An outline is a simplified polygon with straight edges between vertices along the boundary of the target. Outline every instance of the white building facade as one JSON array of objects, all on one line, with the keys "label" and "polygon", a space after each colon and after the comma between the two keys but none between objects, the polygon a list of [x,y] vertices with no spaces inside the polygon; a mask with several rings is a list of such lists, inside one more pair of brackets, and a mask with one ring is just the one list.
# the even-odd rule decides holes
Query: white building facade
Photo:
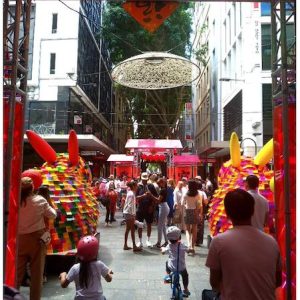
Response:
[{"label": "white building facade", "polygon": [[[226,153],[222,149],[226,148],[225,144],[221,145],[219,151],[214,150],[218,147],[213,141],[229,141],[232,132],[236,131],[239,136],[244,155],[254,156],[267,141],[272,138],[272,105],[271,82],[271,30],[270,3],[223,2],[213,3],[195,3],[197,13],[195,16],[196,32],[200,32],[203,24],[207,24],[206,37],[208,44],[207,66],[202,66],[202,75],[205,69],[209,70],[209,83],[205,83],[205,75],[194,88],[193,97],[194,109],[198,119],[195,124],[196,147],[200,156],[214,157]],[[209,139],[201,137],[201,132],[207,128],[202,125],[206,120],[206,116],[201,115],[201,103],[204,99],[199,90],[209,90]],[[206,41],[200,38],[195,40],[193,47],[197,50],[205,45]],[[287,30],[288,35],[293,32],[292,22]],[[288,39],[293,39],[291,35]]]},{"label": "white building facade", "polygon": [[[63,3],[56,1],[48,1],[37,1],[33,4],[31,17],[32,21],[29,51],[28,91],[25,129],[30,129],[35,131],[51,142],[60,150],[64,148],[67,143],[69,129],[73,129],[77,132],[80,150],[84,153],[90,153],[91,159],[97,157],[96,163],[100,161],[104,163],[109,155],[113,153],[117,143],[114,139],[113,124],[113,112],[115,108],[115,99],[113,89],[113,83],[110,76],[111,64],[108,52],[104,42],[99,35],[100,31],[102,4],[98,1],[67,0]],[[29,154],[25,146],[24,155]]]}]

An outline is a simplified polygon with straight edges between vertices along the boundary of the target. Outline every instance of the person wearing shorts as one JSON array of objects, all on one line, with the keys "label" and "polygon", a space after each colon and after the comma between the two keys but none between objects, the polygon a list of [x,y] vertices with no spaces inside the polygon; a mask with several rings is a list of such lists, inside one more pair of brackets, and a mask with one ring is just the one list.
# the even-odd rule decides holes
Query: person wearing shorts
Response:
[{"label": "person wearing shorts", "polygon": [[188,183],[188,192],[184,195],[182,204],[185,208],[185,214],[184,221],[186,225],[186,235],[188,240],[189,252],[193,254],[196,252],[194,248],[196,243],[197,233],[197,228],[198,218],[202,218],[202,195],[198,191],[198,186],[196,180],[190,180]]},{"label": "person wearing shorts", "polygon": [[[139,183],[136,194],[137,204],[138,202],[138,207],[136,215],[136,219],[140,222],[146,221],[147,225],[147,236],[146,245],[149,247],[153,246],[150,241],[151,232],[152,228],[152,224],[154,219],[155,204],[155,200],[153,200],[151,196],[147,195],[149,191],[154,197],[158,197],[155,187],[150,183],[148,183],[148,173],[145,172],[141,174],[141,183]],[[142,228],[138,229],[139,240],[138,247],[143,247],[142,238]]]},{"label": "person wearing shorts", "polygon": [[[128,189],[128,190],[124,206],[123,214],[126,222],[126,226],[124,240],[124,245],[123,250],[128,250],[133,249],[134,252],[139,251],[141,251],[141,248],[137,247],[135,243],[135,227],[136,203],[135,193],[137,188],[137,184],[135,181],[131,181],[127,183]],[[128,237],[129,231],[131,232],[131,236],[133,245],[133,248],[129,247],[127,244]]]}]

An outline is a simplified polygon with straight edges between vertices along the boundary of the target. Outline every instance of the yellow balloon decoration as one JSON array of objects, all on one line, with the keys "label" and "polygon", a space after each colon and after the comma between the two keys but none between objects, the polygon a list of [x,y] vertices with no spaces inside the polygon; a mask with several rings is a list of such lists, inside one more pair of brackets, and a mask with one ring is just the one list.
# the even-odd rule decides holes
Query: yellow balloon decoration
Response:
[{"label": "yellow balloon decoration", "polygon": [[241,160],[240,146],[238,137],[236,133],[234,131],[231,135],[230,142],[230,153],[232,165],[233,166],[237,168],[241,167],[240,166]]},{"label": "yellow balloon decoration", "polygon": [[[271,189],[273,190],[274,182],[272,178],[274,176],[274,172],[264,165],[258,165],[254,163],[254,159],[251,157],[245,157],[240,155],[240,147],[237,134],[236,133],[232,133],[230,141],[230,149],[231,159],[223,164],[220,169],[218,175],[218,188],[214,193],[213,198],[209,206],[209,227],[211,236],[214,236],[227,230],[233,227],[225,212],[224,201],[225,196],[228,192],[238,188],[245,188],[245,179],[249,174],[256,175],[259,179],[259,192],[268,199],[270,207],[271,215],[274,209],[273,196]],[[259,158],[259,163],[268,162],[272,155],[271,151],[273,147],[267,146],[267,150],[264,149],[258,154]],[[270,221],[268,224],[270,233],[274,233],[274,224]],[[272,141],[267,144],[272,146]]]},{"label": "yellow balloon decoration", "polygon": [[271,139],[260,151],[256,156],[254,159],[254,163],[260,167],[264,166],[272,159],[273,155],[273,139]]},{"label": "yellow balloon decoration", "polygon": [[274,193],[274,178],[273,176],[270,180],[270,183],[269,183],[271,191]]}]

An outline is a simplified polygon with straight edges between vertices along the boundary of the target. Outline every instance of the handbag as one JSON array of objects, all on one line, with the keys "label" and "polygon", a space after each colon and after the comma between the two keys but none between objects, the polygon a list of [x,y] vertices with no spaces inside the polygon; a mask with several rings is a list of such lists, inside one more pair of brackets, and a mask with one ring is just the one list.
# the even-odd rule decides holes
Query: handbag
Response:
[{"label": "handbag", "polygon": [[49,244],[51,240],[51,236],[49,231],[48,230],[44,232],[40,238],[40,241],[46,245],[47,245]]},{"label": "handbag", "polygon": [[206,289],[205,288],[202,292],[202,300],[221,300],[220,293],[212,290]]},{"label": "handbag", "polygon": [[181,211],[179,209],[175,209],[173,217],[173,223],[178,224],[182,223],[181,222]]}]

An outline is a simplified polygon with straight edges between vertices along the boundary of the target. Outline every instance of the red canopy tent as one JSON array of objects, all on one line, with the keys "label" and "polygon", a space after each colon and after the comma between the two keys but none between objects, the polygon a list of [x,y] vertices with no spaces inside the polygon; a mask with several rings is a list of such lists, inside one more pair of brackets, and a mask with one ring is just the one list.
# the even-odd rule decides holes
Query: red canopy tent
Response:
[{"label": "red canopy tent", "polygon": [[118,177],[125,176],[128,178],[132,178],[133,176],[133,162],[134,158],[131,154],[131,156],[123,154],[111,154],[107,160],[108,161],[110,162],[110,174],[113,174]]},{"label": "red canopy tent", "polygon": [[178,150],[183,148],[180,140],[164,139],[129,139],[124,147],[128,149],[134,154],[133,169],[133,176],[138,178],[141,172],[141,155],[153,155],[153,163],[156,155],[160,162],[161,160],[161,155],[165,155],[166,159],[167,167],[167,175],[170,179],[174,177],[174,173],[171,172],[174,170],[173,165],[174,152]]},{"label": "red canopy tent", "polygon": [[198,155],[183,155],[179,156],[174,156],[174,178],[176,182],[180,180],[181,180],[182,177],[186,177],[188,179],[193,178],[198,175],[197,174],[197,168],[200,162]]}]

